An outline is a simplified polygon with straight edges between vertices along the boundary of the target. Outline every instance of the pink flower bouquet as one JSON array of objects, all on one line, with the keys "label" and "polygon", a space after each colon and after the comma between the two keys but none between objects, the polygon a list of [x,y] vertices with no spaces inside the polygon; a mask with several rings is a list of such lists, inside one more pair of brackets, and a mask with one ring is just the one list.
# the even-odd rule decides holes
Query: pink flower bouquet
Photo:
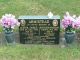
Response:
[{"label": "pink flower bouquet", "polygon": [[14,27],[17,25],[19,25],[19,22],[16,20],[14,15],[10,14],[6,14],[2,16],[1,20],[1,24],[3,27],[5,31],[6,32],[13,31]]},{"label": "pink flower bouquet", "polygon": [[68,11],[67,13],[66,11],[66,15],[65,13],[63,20],[62,18],[62,27],[66,30],[64,31],[69,31],[70,32],[75,30],[76,29],[80,28],[80,16],[78,17],[76,17],[76,15],[71,16]]}]

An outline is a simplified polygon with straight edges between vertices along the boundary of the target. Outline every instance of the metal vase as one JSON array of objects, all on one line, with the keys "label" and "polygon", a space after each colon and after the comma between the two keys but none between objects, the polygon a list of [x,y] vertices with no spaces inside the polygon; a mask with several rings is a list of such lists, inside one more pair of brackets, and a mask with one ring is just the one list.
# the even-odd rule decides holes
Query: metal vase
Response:
[{"label": "metal vase", "polygon": [[9,43],[14,43],[14,36],[13,32],[8,32],[10,33],[5,33],[5,38],[8,44]]},{"label": "metal vase", "polygon": [[73,43],[73,42],[75,39],[75,33],[73,32],[65,32],[65,39],[67,44],[69,44]]}]

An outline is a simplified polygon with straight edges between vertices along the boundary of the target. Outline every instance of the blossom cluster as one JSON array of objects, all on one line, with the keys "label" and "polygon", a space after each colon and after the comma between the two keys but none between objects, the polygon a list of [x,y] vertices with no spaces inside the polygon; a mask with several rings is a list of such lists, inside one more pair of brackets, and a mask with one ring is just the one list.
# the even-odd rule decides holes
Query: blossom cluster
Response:
[{"label": "blossom cluster", "polygon": [[77,29],[80,28],[80,16],[76,17],[76,15],[71,16],[68,11],[67,13],[66,11],[66,15],[65,13],[63,20],[62,18],[62,25],[65,30],[67,28],[70,27],[73,29]]},{"label": "blossom cluster", "polygon": [[19,25],[19,23],[15,17],[14,15],[10,14],[6,14],[2,16],[1,21],[1,25],[5,28],[10,28],[15,29],[13,28],[17,25]]}]

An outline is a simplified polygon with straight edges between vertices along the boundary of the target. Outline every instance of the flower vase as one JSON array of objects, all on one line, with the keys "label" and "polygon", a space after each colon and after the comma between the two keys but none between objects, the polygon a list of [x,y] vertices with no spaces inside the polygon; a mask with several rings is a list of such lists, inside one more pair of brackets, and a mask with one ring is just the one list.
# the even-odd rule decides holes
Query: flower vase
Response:
[{"label": "flower vase", "polygon": [[11,27],[7,28],[4,27],[3,32],[4,30],[5,37],[5,41],[6,39],[7,43],[14,43],[14,38],[13,29]]},{"label": "flower vase", "polygon": [[74,42],[75,38],[75,33],[73,32],[65,32],[65,39],[67,44],[70,44]]},{"label": "flower vase", "polygon": [[17,19],[16,19],[14,15],[10,14],[5,14],[5,16],[4,14],[0,20],[1,25],[2,25],[5,36],[5,40],[9,43],[15,43],[13,31],[15,27],[15,26],[19,26],[20,24]]},{"label": "flower vase", "polygon": [[5,32],[5,38],[8,44],[9,43],[14,43],[15,42],[14,39],[14,33],[12,31],[9,31]]}]

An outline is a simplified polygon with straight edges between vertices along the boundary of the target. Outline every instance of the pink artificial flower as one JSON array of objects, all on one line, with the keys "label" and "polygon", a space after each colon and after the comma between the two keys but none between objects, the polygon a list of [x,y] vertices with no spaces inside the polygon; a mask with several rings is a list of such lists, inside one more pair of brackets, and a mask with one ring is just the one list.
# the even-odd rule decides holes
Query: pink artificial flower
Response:
[{"label": "pink artificial flower", "polygon": [[74,20],[74,28],[78,29],[79,27],[80,29],[80,16],[78,17]]},{"label": "pink artificial flower", "polygon": [[1,21],[1,25],[6,28],[10,28],[8,27],[14,28],[19,22],[16,20],[14,15],[10,14],[6,14],[2,16]]},{"label": "pink artificial flower", "polygon": [[73,28],[71,29],[76,29],[80,28],[80,16],[78,17],[76,17],[76,15],[71,16],[68,11],[67,13],[66,11],[66,15],[65,13],[63,20],[62,18],[62,25],[64,29],[69,28],[67,27],[72,26],[68,29]]},{"label": "pink artificial flower", "polygon": [[62,24],[65,29],[70,25],[72,25],[73,19],[69,14],[69,12],[66,12],[66,13],[62,21]]}]

